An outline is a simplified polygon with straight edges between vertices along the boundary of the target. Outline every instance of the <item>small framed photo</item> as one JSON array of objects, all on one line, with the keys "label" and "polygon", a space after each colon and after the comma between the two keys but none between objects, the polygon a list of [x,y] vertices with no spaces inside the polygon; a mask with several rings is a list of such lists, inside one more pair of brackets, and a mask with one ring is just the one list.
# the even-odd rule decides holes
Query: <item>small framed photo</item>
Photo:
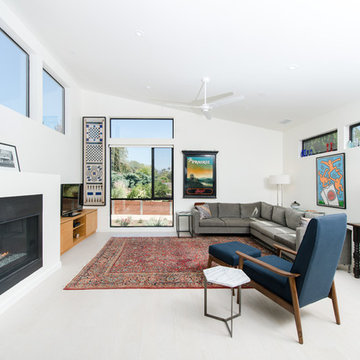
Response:
[{"label": "small framed photo", "polygon": [[16,171],[20,172],[20,167],[16,148],[14,145],[4,144],[5,143],[0,143],[0,170],[15,171]]}]

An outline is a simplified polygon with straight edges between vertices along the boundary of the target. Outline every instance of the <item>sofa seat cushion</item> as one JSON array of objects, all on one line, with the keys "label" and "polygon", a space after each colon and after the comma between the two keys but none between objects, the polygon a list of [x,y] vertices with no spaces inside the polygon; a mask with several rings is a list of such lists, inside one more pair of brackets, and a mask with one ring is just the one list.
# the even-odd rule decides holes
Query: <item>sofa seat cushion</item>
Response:
[{"label": "sofa seat cushion", "polygon": [[275,234],[274,239],[277,242],[289,248],[289,249],[296,250],[296,232],[292,233],[286,234],[279,234],[281,233]]},{"label": "sofa seat cushion", "polygon": [[232,217],[228,218],[221,218],[221,220],[227,225],[225,226],[234,227],[249,227],[249,223],[250,223],[249,219],[235,218],[231,218]]},{"label": "sofa seat cushion", "polygon": [[218,217],[221,218],[226,218],[235,217],[240,218],[240,205],[237,203],[219,203],[218,206]]},{"label": "sofa seat cushion", "polygon": [[226,226],[224,221],[218,218],[207,218],[205,219],[201,219],[199,222],[199,226],[202,227],[224,227]]},{"label": "sofa seat cushion", "polygon": [[257,257],[261,256],[261,251],[251,246],[237,241],[230,242],[217,244],[209,246],[209,254],[231,266],[238,266],[239,262],[239,257],[236,253],[237,250],[253,257]]},{"label": "sofa seat cushion", "polygon": [[241,213],[241,217],[244,218],[248,218],[252,217],[257,218],[260,216],[261,204],[260,202],[255,202],[257,203],[250,203],[240,204]]},{"label": "sofa seat cushion", "polygon": [[268,227],[264,227],[258,230],[260,232],[264,235],[272,239],[275,239],[275,235],[278,234],[285,234],[296,233],[295,231],[286,227],[282,226],[272,227],[274,226],[266,226]]},{"label": "sofa seat cushion", "polygon": [[[278,275],[271,271],[266,269],[261,266],[246,260],[244,263],[243,271],[250,277],[250,279],[258,283],[264,287],[270,290],[276,294],[291,303],[291,295],[290,291],[289,282],[287,278],[283,276]],[[292,263],[274,255],[267,256],[261,257],[258,259],[285,271],[290,272],[293,264]]]},{"label": "sofa seat cushion", "polygon": [[278,227],[279,225],[279,224],[269,221],[261,219],[251,219],[250,224],[250,228],[252,228],[260,232],[262,232],[262,228],[267,227]]}]

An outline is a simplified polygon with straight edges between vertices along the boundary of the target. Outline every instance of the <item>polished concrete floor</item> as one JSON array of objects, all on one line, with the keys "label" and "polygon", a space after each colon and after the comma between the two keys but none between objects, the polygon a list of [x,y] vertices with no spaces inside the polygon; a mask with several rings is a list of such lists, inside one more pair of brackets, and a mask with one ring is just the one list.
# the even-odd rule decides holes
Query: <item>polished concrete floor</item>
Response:
[{"label": "polished concrete floor", "polygon": [[[62,256],[63,267],[0,316],[0,360],[47,359],[73,360],[110,359],[132,360],[141,359],[271,359],[359,359],[360,297],[360,281],[344,270],[337,270],[336,281],[342,325],[336,326],[330,299],[326,299],[301,309],[304,338],[304,345],[298,345],[295,324],[292,315],[253,289],[247,289],[242,291],[242,316],[234,321],[234,337],[230,338],[224,323],[203,316],[203,290],[98,290],[64,291],[63,288],[98,251],[110,237],[110,233],[96,233]],[[209,290],[209,311],[224,316],[230,311],[229,290],[223,289]]]}]

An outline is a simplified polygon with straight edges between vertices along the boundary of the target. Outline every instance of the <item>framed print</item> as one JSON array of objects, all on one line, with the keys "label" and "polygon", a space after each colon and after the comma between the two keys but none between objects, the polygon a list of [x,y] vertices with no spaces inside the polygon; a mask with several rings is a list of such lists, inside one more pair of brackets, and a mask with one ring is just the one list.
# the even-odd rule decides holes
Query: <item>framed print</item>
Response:
[{"label": "framed print", "polygon": [[0,169],[3,170],[16,171],[20,171],[20,168],[17,153],[16,147],[13,145],[6,144],[2,143],[0,143]]},{"label": "framed print", "polygon": [[341,153],[337,154],[328,155],[316,158],[317,195],[317,205],[322,206],[332,207],[345,209],[346,207],[345,173],[345,153]]},{"label": "framed print", "polygon": [[185,198],[216,198],[216,155],[219,151],[183,151],[184,157],[184,173],[183,196]]}]

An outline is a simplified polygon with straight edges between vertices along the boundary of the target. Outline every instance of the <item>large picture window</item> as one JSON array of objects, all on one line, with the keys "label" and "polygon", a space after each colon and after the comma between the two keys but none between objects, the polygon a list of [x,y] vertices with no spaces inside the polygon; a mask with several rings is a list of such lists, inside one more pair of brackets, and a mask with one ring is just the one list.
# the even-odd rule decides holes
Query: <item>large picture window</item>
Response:
[{"label": "large picture window", "polygon": [[45,70],[43,70],[43,124],[53,129],[62,133],[65,133],[65,118],[64,114],[65,104],[65,90],[63,86],[57,81]]},{"label": "large picture window", "polygon": [[10,108],[25,116],[29,116],[29,55],[15,42],[4,32],[0,28],[0,104],[1,104]]},{"label": "large picture window", "polygon": [[173,226],[173,151],[172,147],[133,147],[111,147],[111,217],[110,222],[112,227],[118,227],[131,226],[135,227],[160,226]]}]

